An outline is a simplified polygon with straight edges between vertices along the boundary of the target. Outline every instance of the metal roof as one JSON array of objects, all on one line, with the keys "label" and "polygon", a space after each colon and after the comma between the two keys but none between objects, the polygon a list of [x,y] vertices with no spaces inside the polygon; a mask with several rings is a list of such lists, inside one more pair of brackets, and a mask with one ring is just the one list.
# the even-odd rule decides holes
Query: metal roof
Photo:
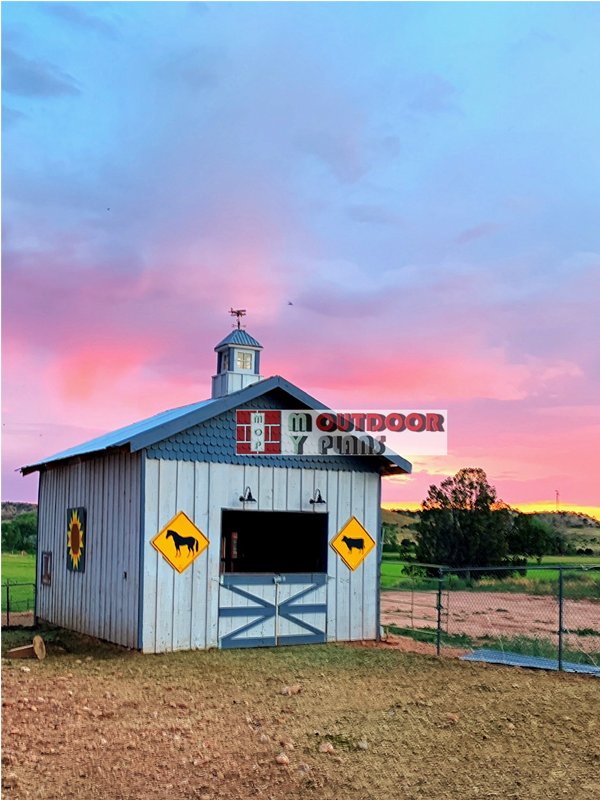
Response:
[{"label": "metal roof", "polygon": [[[29,465],[21,467],[20,471],[25,474],[41,469],[48,464],[122,447],[128,446],[129,451],[133,452],[150,447],[165,439],[261,396],[274,390],[281,390],[294,399],[300,406],[313,409],[328,408],[323,404],[280,376],[275,376],[259,381],[223,397],[215,398],[169,410],[104,435]],[[387,469],[387,474],[410,473],[412,468],[411,463],[397,455],[380,457],[392,468]]]},{"label": "metal roof", "polygon": [[224,345],[229,344],[236,344],[246,346],[262,348],[261,344],[244,330],[240,329],[234,329],[231,333],[215,346],[215,350]]},{"label": "metal roof", "polygon": [[[469,654],[461,656],[462,660],[483,662],[488,663],[551,670],[559,670],[558,660],[536,656],[531,656],[501,651],[481,649]],[[600,677],[600,667],[594,665],[563,661],[561,666],[564,671],[591,674]]]},{"label": "metal roof", "polygon": [[129,425],[95,438],[79,445],[60,452],[32,465],[25,466],[20,468],[22,472],[31,471],[36,467],[40,467],[45,464],[125,445],[130,443],[137,436],[156,427],[178,419],[182,416],[210,404],[213,400],[206,400],[201,402],[165,411],[146,419]]}]

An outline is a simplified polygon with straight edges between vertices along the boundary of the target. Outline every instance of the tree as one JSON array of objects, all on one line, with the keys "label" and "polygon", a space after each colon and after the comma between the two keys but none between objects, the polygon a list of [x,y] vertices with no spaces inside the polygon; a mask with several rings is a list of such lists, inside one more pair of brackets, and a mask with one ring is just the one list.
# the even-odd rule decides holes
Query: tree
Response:
[{"label": "tree", "polygon": [[398,525],[393,523],[382,522],[382,539],[383,543],[382,548],[383,552],[398,552],[399,547],[397,539]]},{"label": "tree", "polygon": [[541,561],[542,556],[551,553],[555,537],[554,530],[548,525],[531,514],[516,512],[512,518],[512,523],[508,533],[508,548],[510,554],[526,557],[534,557]]},{"label": "tree", "polygon": [[2,551],[17,552],[21,551],[34,552],[36,547],[37,533],[37,514],[33,512],[21,514],[10,522],[2,523]]},{"label": "tree", "polygon": [[417,546],[416,542],[412,540],[404,537],[400,543],[398,552],[401,559],[408,561],[416,561],[416,550]]},{"label": "tree", "polygon": [[575,549],[573,544],[569,542],[564,532],[553,527],[551,527],[551,534],[547,554],[552,555],[571,555],[575,554]]},{"label": "tree", "polygon": [[430,485],[427,497],[423,503],[417,534],[418,556],[419,561],[456,567],[477,567],[498,566],[504,564],[509,553],[508,544],[508,532],[510,528],[510,509],[497,501],[496,489],[488,483],[486,472],[478,468],[464,468],[452,477],[447,478],[438,486]]}]

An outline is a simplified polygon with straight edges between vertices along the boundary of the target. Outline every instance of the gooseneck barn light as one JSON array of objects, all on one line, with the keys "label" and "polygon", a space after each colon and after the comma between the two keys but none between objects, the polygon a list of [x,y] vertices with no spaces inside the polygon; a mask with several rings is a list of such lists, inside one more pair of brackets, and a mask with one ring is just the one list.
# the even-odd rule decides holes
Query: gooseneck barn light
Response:
[{"label": "gooseneck barn light", "polygon": [[239,500],[243,503],[253,503],[257,501],[252,495],[250,487],[246,485],[243,495],[240,495]]},{"label": "gooseneck barn light", "polygon": [[326,502],[322,497],[320,490],[317,488],[315,491],[314,497],[309,500],[310,504],[315,505],[327,504],[326,503]]}]

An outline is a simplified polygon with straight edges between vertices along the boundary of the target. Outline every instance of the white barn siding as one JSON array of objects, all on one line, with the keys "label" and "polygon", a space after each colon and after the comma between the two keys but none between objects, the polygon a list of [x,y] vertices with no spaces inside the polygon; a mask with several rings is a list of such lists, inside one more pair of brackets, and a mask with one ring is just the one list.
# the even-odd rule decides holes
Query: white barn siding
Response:
[{"label": "white barn siding", "polygon": [[[380,478],[379,474],[261,466],[175,461],[147,458],[143,470],[143,576],[142,650],[146,652],[164,652],[173,650],[218,647],[218,627],[221,521],[222,509],[240,510],[244,507],[238,498],[249,485],[258,503],[246,506],[246,514],[258,511],[302,511],[310,513],[322,513],[309,503],[318,487],[327,503],[323,510],[329,513],[329,543],[351,516],[355,515],[375,540],[379,541],[378,508]],[[377,633],[378,547],[374,549],[353,574],[329,546],[327,595],[328,611],[327,637],[332,641],[374,639]],[[182,575],[176,573],[151,545],[151,539],[180,511],[185,511],[211,543]]]},{"label": "white barn siding", "polygon": [[[109,456],[42,472],[40,476],[38,538],[37,612],[40,619],[57,625],[133,648],[138,647],[139,550],[141,494],[141,453]],[[67,508],[85,507],[87,516],[85,572],[78,573],[67,570]],[[41,585],[41,554],[44,550],[52,552],[52,578],[50,586]]]}]

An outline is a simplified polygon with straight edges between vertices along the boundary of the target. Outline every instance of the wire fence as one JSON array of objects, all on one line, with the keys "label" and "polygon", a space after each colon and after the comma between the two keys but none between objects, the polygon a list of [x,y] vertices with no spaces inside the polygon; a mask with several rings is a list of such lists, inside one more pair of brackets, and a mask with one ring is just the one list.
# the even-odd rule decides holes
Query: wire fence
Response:
[{"label": "wire fence", "polygon": [[438,655],[450,654],[473,660],[573,671],[585,671],[600,675],[600,564],[452,569],[441,566],[383,560],[382,567],[381,624],[390,632],[433,644]]},{"label": "wire fence", "polygon": [[2,620],[2,627],[26,626],[31,627],[36,624],[35,615],[35,609],[36,587],[35,583],[24,583],[7,581],[1,585],[0,589]]}]

